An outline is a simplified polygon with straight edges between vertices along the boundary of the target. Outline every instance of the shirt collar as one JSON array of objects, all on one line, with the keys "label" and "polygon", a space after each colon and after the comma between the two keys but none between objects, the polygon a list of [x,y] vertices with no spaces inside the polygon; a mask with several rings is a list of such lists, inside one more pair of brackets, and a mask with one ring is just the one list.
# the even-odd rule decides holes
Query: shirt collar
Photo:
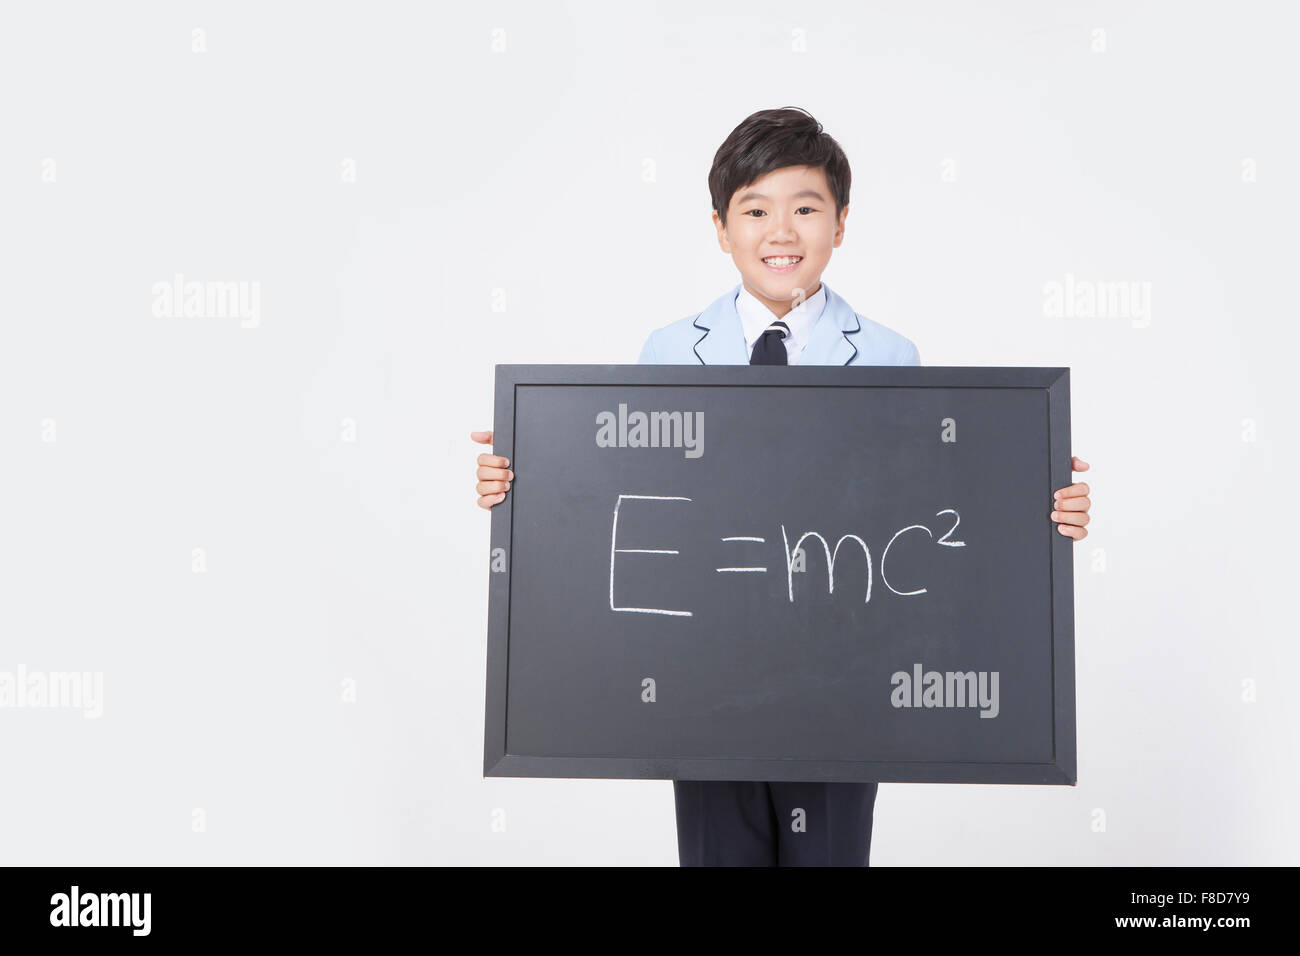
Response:
[{"label": "shirt collar", "polygon": [[[736,308],[742,322],[747,352],[751,352],[762,333],[777,317],[771,310],[754,296],[742,283],[736,297]],[[801,350],[806,343],[811,330],[824,309],[826,298],[825,284],[819,282],[818,292],[803,301],[799,307],[791,310],[781,319],[791,328],[786,344],[797,343]]]}]

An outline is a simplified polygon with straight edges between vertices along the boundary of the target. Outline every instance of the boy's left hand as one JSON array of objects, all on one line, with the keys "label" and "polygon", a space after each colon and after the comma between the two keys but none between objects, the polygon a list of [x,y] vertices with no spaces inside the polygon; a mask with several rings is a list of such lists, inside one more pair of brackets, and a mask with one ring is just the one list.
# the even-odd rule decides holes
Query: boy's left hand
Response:
[{"label": "boy's left hand", "polygon": [[[1090,499],[1087,497],[1090,490],[1086,483],[1080,482],[1058,490],[1054,493],[1053,510],[1050,517],[1057,523],[1058,531],[1078,541],[1087,536],[1088,532],[1084,526],[1089,522]],[[1076,456],[1072,460],[1072,471],[1086,471],[1090,467],[1087,462]]]}]

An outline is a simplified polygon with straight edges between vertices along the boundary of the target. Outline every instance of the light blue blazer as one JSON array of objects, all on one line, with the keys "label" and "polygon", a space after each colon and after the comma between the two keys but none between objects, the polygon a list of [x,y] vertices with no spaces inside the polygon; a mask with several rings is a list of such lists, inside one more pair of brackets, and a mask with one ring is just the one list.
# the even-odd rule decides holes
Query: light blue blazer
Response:
[{"label": "light blue blazer", "polygon": [[[859,315],[823,281],[826,297],[823,311],[814,325],[797,365],[920,365],[918,349],[909,339],[886,327]],[[653,331],[642,348],[638,364],[748,364],[750,358],[735,301],[741,287],[739,283],[697,315],[686,317]]]}]

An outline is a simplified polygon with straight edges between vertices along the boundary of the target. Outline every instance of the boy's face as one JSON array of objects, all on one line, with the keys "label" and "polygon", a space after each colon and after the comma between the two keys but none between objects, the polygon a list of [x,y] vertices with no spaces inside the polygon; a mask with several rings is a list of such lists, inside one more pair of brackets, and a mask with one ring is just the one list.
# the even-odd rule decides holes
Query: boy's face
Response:
[{"label": "boy's face", "polygon": [[[832,249],[841,245],[848,208],[847,204],[836,218],[834,200],[823,169],[804,166],[779,168],[736,191],[729,201],[726,227],[715,209],[713,218],[722,250],[732,255],[746,288],[779,317],[820,289],[820,277],[831,256]],[[774,257],[788,257],[785,263],[769,261]]]}]

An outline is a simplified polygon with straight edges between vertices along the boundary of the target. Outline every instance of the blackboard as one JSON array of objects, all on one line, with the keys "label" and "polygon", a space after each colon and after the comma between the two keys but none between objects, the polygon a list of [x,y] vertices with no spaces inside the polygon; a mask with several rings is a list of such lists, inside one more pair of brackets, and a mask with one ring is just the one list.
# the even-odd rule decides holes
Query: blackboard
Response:
[{"label": "blackboard", "polygon": [[1068,368],[500,365],[496,367],[495,453],[511,459],[512,489],[492,511],[484,774],[494,776],[1074,784],[1075,770],[1072,542],[1050,519],[1053,490],[1071,484]]}]

